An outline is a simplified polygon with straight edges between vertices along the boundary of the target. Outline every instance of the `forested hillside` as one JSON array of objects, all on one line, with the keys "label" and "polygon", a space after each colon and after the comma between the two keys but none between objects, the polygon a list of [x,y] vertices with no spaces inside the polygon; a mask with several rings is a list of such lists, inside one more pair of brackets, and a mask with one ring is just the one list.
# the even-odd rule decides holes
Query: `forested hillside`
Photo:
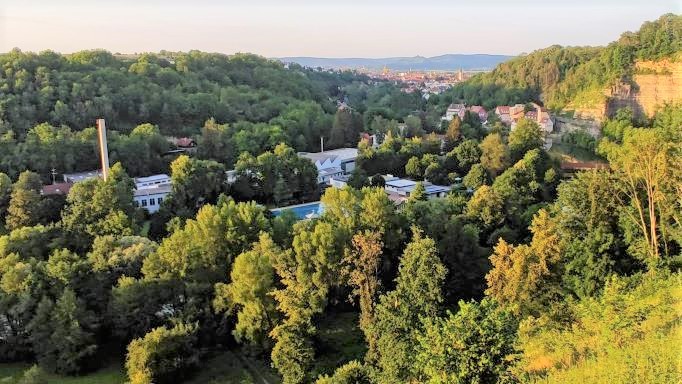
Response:
[{"label": "forested hillside", "polygon": [[[465,90],[489,104],[512,99],[525,103],[545,92],[559,102],[573,91],[564,85],[627,76],[633,59],[667,57],[679,48],[679,16],[667,15],[630,37],[638,42],[621,55],[622,43],[599,49],[548,49],[509,64],[508,89],[499,70],[427,101],[394,85],[343,72],[314,72],[248,55],[227,56],[198,53],[121,57],[98,51],[66,55],[13,52],[1,56],[0,221],[0,382],[16,384],[93,382],[119,384],[225,383],[230,384],[456,384],[567,383],[664,384],[681,382],[682,322],[682,104],[665,104],[649,120],[639,122],[628,108],[605,120],[599,139],[578,130],[564,139],[604,161],[575,173],[546,149],[545,134],[534,118],[520,118],[512,129],[491,114],[487,123],[469,111],[442,124],[443,105]],[[317,150],[321,135],[329,147],[358,147],[354,168],[343,188],[321,186],[317,166],[296,151]],[[96,129],[89,127],[100,114],[109,120],[109,175],[75,182],[66,195],[43,193],[52,174],[98,167]],[[171,177],[158,211],[153,213],[135,204],[135,177],[166,171]],[[386,192],[387,174],[411,177],[413,188],[401,200]],[[269,209],[319,199],[320,215],[297,216],[291,208],[274,212]],[[167,135],[186,134],[197,140],[195,151],[175,153]],[[578,78],[607,67],[618,69],[595,80]],[[448,185],[448,193],[427,195],[428,183]],[[381,140],[376,146],[361,132],[375,133]]]},{"label": "forested hillside", "polygon": [[111,129],[125,132],[142,123],[158,124],[164,134],[192,132],[211,117],[221,122],[233,123],[238,121],[267,122],[298,103],[311,101],[321,105],[326,112],[333,112],[335,105],[329,97],[338,94],[338,87],[355,78],[349,73],[344,76],[307,71],[294,65],[287,69],[280,63],[252,55],[242,54],[230,56],[200,52],[148,54],[118,57],[106,51],[86,51],[68,55],[46,52],[35,54],[16,50],[0,56],[0,65],[3,70],[0,76],[0,116],[2,131],[12,130],[18,137],[23,137],[30,128],[40,123],[47,122],[55,126],[66,125],[77,131],[90,126],[96,117],[109,119]]},{"label": "forested hillside", "polygon": [[480,75],[461,85],[456,86],[453,93],[456,97],[465,99],[472,104],[482,104],[487,107],[525,101],[529,98],[544,102],[547,107],[557,110],[601,103],[605,102],[605,89],[615,85],[620,82],[632,82],[635,71],[635,62],[675,57],[682,51],[682,16],[667,14],[655,21],[644,23],[638,32],[626,32],[616,41],[605,47],[567,47],[555,46],[535,51],[527,55],[518,57],[501,64],[492,72]]}]

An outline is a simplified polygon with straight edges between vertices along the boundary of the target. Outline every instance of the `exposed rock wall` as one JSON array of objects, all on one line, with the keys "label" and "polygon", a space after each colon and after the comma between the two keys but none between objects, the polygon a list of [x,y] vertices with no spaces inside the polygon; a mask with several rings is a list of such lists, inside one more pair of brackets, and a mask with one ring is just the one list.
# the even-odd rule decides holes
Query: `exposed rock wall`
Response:
[{"label": "exposed rock wall", "polygon": [[663,105],[667,102],[682,102],[682,61],[675,62],[668,60],[655,62],[649,61],[635,63],[634,86],[627,84],[621,84],[611,89],[607,94],[609,99],[606,110],[607,115],[613,113],[618,109],[629,105],[637,115],[650,117]]}]

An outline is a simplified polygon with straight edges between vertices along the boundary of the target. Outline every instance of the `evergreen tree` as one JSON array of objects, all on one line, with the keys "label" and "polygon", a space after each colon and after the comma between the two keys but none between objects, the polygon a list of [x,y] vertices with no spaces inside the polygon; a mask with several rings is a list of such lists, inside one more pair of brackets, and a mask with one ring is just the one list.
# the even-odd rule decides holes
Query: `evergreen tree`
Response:
[{"label": "evergreen tree", "polygon": [[422,329],[421,317],[437,316],[443,299],[441,288],[447,272],[439,258],[433,240],[422,236],[419,230],[414,229],[413,239],[406,247],[400,263],[395,289],[381,297],[375,312],[375,322],[370,331],[377,340],[377,356],[368,356],[370,361],[374,361],[380,372],[380,381],[387,383],[408,383],[413,376],[411,370],[416,348],[415,333]]}]

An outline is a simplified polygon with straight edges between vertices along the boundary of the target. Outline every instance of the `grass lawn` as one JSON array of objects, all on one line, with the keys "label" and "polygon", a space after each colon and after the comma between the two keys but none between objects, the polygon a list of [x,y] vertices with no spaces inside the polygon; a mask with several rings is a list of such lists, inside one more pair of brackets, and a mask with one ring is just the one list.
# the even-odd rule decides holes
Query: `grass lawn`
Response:
[{"label": "grass lawn", "polygon": [[[104,368],[95,372],[82,376],[73,377],[69,376],[49,375],[47,380],[51,384],[123,384],[127,379],[121,365],[116,364]],[[5,363],[0,365],[0,383],[5,384],[14,384],[20,379],[24,371],[30,368],[31,364],[21,363]]]},{"label": "grass lawn", "polygon": [[329,374],[333,373],[334,369],[352,360],[357,360],[362,361],[366,352],[366,348],[364,336],[358,325],[358,314],[354,312],[343,312],[339,313],[329,313],[320,321],[317,327],[318,331],[315,340],[316,360],[312,370],[313,378],[321,374]]},{"label": "grass lawn", "polygon": [[562,143],[554,143],[548,152],[550,155],[565,161],[602,161],[605,160],[593,152],[580,148],[574,147],[574,146]]},{"label": "grass lawn", "polygon": [[[241,355],[236,352],[224,351],[209,356],[201,365],[194,376],[183,383],[187,384],[280,384],[280,379],[267,363]],[[119,363],[115,363],[107,367],[83,376],[74,377],[54,375],[48,375],[48,383],[53,384],[124,384],[127,380],[123,366]],[[5,363],[0,365],[0,384],[13,384],[17,383],[25,371],[30,368],[32,364],[22,363]]]}]

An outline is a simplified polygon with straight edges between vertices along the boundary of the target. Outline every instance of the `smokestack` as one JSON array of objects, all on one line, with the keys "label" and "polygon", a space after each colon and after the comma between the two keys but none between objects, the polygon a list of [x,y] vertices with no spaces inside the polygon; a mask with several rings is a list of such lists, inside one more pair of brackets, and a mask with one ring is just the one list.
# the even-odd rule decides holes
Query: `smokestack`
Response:
[{"label": "smokestack", "polygon": [[106,131],[105,120],[103,119],[97,119],[96,123],[97,127],[98,137],[100,152],[101,166],[103,179],[106,181],[108,177],[109,169],[109,164],[108,151]]},{"label": "smokestack", "polygon": [[321,147],[320,152],[324,152],[324,139],[322,135],[320,138],[320,143]]}]

